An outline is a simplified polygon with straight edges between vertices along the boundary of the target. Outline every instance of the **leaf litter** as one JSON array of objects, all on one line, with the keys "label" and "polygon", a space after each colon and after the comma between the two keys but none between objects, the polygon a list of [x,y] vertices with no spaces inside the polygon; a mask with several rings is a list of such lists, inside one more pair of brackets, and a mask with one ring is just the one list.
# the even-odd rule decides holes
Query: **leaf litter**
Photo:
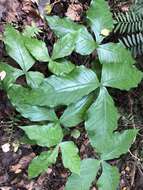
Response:
[{"label": "leaf litter", "polygon": [[[52,190],[63,190],[68,174],[68,173],[62,166],[60,162],[55,166],[53,167],[51,171],[41,175],[35,180],[29,181],[26,174],[27,165],[34,156],[41,151],[36,147],[20,145],[18,152],[14,153],[13,151],[8,152],[0,152],[1,159],[6,159],[6,161],[2,161],[0,165],[1,170],[0,175],[0,186],[2,190],[6,190],[10,189],[15,188],[19,189],[24,188],[29,190],[35,188],[40,188]],[[1,0],[0,5],[0,20],[11,23],[12,22],[18,25],[22,20],[22,25],[30,24],[33,20],[33,16],[37,16],[34,19],[38,25],[43,24],[41,18],[37,12],[35,8],[33,10],[33,5],[37,4],[38,2],[27,0],[22,1],[22,6],[20,1],[16,0],[12,1]],[[122,159],[116,163],[119,167],[121,171],[121,181],[120,186],[121,190],[130,189],[137,190],[141,190],[143,186],[141,181],[142,177],[141,172],[138,171],[139,167],[139,164],[136,158],[129,154]],[[80,4],[71,4],[71,2],[65,12],[65,15],[76,21],[80,21],[83,10],[83,5],[79,3]],[[86,138],[85,132],[82,132],[78,142],[76,142],[79,146],[84,144],[84,148],[82,145],[80,150],[84,157],[95,154],[91,149],[89,142]],[[139,112],[143,107],[142,100],[141,102],[142,97],[141,96],[137,102],[136,97],[133,92],[133,97],[134,103],[134,109],[139,109]],[[0,125],[1,130],[0,135],[4,137],[1,143],[9,141],[9,134],[4,130],[2,122]],[[124,99],[120,97],[117,98],[117,104],[119,104],[124,114],[127,112],[123,109],[127,104],[123,103]],[[8,108],[5,114],[7,115],[7,120],[5,116],[4,119],[5,127],[9,128],[8,118],[11,113]],[[132,175],[134,172],[134,164],[137,169],[135,172],[136,176],[135,175],[133,181],[134,183],[132,188],[130,180],[131,180],[133,176],[129,176],[130,170]],[[140,140],[136,141],[134,149],[138,150],[137,155],[138,157],[141,151],[137,149],[137,146],[141,147]],[[20,136],[19,131],[14,134],[12,132],[12,138],[19,138],[19,134]],[[142,122],[140,118],[136,118],[136,122],[141,121],[135,125],[141,125],[142,128]],[[6,97],[5,99],[6,107],[11,107]],[[135,93],[141,94],[142,88],[140,87]],[[4,108],[0,106],[0,115],[4,115],[2,113]],[[22,178],[14,174],[22,173]],[[132,114],[136,116],[136,110]],[[96,190],[96,187],[92,187],[92,190]],[[131,122],[126,121],[128,126]],[[138,104],[140,104],[141,108],[138,108]],[[130,112],[130,106],[127,111]],[[17,114],[12,111],[15,116]],[[126,95],[122,94],[123,98]],[[49,6],[50,4],[49,0],[48,2]],[[120,122],[124,122],[124,118],[123,120]],[[128,101],[128,105],[130,104]],[[128,163],[130,166],[129,168]]]}]

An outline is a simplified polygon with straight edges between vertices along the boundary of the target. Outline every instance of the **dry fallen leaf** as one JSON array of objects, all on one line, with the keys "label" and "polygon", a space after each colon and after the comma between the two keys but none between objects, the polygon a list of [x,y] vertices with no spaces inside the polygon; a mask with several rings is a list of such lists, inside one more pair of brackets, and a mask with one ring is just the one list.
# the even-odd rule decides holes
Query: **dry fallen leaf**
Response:
[{"label": "dry fallen leaf", "polygon": [[65,187],[63,185],[62,188],[61,186],[59,190],[64,190]]},{"label": "dry fallen leaf", "polygon": [[46,7],[45,5],[44,10],[46,14],[50,14],[51,12],[53,7],[52,4],[46,4]]},{"label": "dry fallen leaf", "polygon": [[129,10],[129,6],[127,5],[125,5],[121,7],[121,10],[124,12],[128,12]]},{"label": "dry fallen leaf", "polygon": [[128,173],[130,171],[130,167],[128,166],[127,165],[125,169]]},{"label": "dry fallen leaf", "polygon": [[94,186],[92,189],[93,190],[97,190]]},{"label": "dry fallen leaf", "polygon": [[11,187],[3,186],[4,187],[0,187],[0,190],[11,190]]},{"label": "dry fallen leaf", "polygon": [[19,147],[20,143],[17,141],[18,142],[13,142],[12,145],[14,153],[15,151],[16,153]]},{"label": "dry fallen leaf", "polygon": [[26,169],[28,165],[35,156],[35,153],[32,153],[28,155],[23,157],[19,160],[18,164],[13,165],[12,167],[11,165],[10,171],[14,172],[15,173],[19,173],[24,169]]},{"label": "dry fallen leaf", "polygon": [[69,5],[69,6],[66,13],[64,14],[72,20],[75,21],[80,21],[82,13],[83,13],[83,8],[81,4],[73,4]]},{"label": "dry fallen leaf", "polygon": [[122,190],[127,190],[127,187],[123,187]]},{"label": "dry fallen leaf", "polygon": [[0,147],[3,149],[1,150],[6,153],[10,151],[10,144],[9,143],[6,143]]}]

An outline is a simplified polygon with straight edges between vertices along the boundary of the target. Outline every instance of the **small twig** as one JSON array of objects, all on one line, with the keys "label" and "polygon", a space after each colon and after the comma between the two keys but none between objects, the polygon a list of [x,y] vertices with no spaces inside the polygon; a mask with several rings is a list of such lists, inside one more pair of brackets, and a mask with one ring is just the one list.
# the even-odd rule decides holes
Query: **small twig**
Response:
[{"label": "small twig", "polygon": [[131,121],[132,123],[133,128],[135,129],[136,128],[134,116],[133,109],[134,102],[130,95],[131,94],[128,94],[129,102],[130,113],[132,117]]},{"label": "small twig", "polygon": [[141,159],[137,157],[137,153],[135,153],[135,156],[130,150],[128,151],[130,154],[134,159],[135,160],[139,161],[140,163]]},{"label": "small twig", "polygon": [[137,151],[135,151],[135,155],[131,153],[133,152],[130,151],[129,152],[133,158],[134,158],[135,162],[133,162],[133,166],[131,180],[131,188],[133,186],[135,178],[136,170],[137,161],[140,160],[137,156]]},{"label": "small twig", "polygon": [[129,152],[132,157],[134,160],[135,161],[131,163],[133,163],[133,168],[132,172],[133,170],[132,174],[131,178],[132,176],[131,181],[131,186],[133,186],[136,172],[136,168],[138,168],[139,171],[142,176],[143,176],[143,167],[141,161],[141,159],[137,157],[137,151],[136,149],[135,154],[133,154],[130,150]]}]

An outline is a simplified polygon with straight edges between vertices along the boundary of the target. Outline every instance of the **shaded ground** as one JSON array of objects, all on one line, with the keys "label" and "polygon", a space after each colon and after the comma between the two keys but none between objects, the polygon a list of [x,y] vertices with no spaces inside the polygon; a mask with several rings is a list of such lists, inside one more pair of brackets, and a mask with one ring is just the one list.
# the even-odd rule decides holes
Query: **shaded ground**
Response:
[{"label": "shaded ground", "polygon": [[[64,186],[66,182],[69,172],[63,168],[60,157],[56,165],[51,168],[44,174],[33,180],[29,180],[27,176],[27,167],[32,158],[45,149],[32,145],[22,144],[20,140],[23,133],[18,128],[19,125],[23,125],[29,122],[19,116],[19,115],[10,104],[4,92],[0,90],[0,147],[6,143],[10,143],[10,152],[4,153],[0,148],[0,190],[64,190]],[[122,116],[119,122],[119,130],[122,129],[131,128],[135,127],[139,129],[139,134],[130,152],[119,159],[111,162],[117,165],[121,173],[120,187],[119,190],[143,190],[143,167],[142,163],[143,153],[143,97],[143,82],[139,87],[129,92],[111,91],[114,97],[116,103]],[[21,30],[25,25],[29,24],[33,21],[42,28],[41,38],[47,41],[49,50],[51,50],[54,41],[54,37],[52,33],[48,28],[39,15],[36,3],[33,3],[29,0],[16,0],[12,1],[0,0],[0,32],[3,31],[3,25],[6,21],[12,23]],[[82,1],[68,1],[62,0],[55,3],[55,1],[50,1],[53,3],[53,8],[51,14],[62,16],[66,15],[77,21],[84,21],[84,12],[88,7],[90,0],[88,1],[80,0]],[[96,156],[96,153],[92,150],[83,127],[77,125],[77,128],[81,131],[81,135],[77,140],[72,138],[78,146],[80,151],[80,157],[85,158],[91,156]],[[79,63],[83,63],[84,57],[78,55],[74,53],[71,57],[72,60]],[[7,59],[2,42],[0,42],[0,59]],[[128,3],[120,4],[122,5],[113,4],[114,0],[110,0],[110,4],[112,8],[117,9],[128,5]],[[139,58],[138,63],[139,68],[143,71],[142,58]],[[37,69],[44,71],[45,68],[36,66]],[[86,64],[90,61],[90,57],[87,57]],[[91,190],[97,190],[94,184]],[[43,15],[42,8],[42,4],[39,10]]]}]

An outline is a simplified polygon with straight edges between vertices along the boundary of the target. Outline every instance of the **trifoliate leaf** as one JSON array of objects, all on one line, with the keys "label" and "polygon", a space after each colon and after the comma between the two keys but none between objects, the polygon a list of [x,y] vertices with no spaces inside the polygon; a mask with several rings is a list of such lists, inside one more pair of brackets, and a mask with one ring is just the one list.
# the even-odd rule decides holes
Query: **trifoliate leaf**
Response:
[{"label": "trifoliate leaf", "polygon": [[46,45],[43,41],[37,40],[39,39],[25,37],[24,40],[25,45],[28,50],[30,53],[36,60],[45,62],[49,61],[50,58],[49,57],[48,49],[47,49]]},{"label": "trifoliate leaf", "polygon": [[28,71],[33,65],[35,61],[31,55],[30,55],[28,51],[24,45],[24,37],[13,27],[9,25],[8,24],[5,28],[4,37],[4,41],[6,48],[7,52],[20,66],[24,71]]},{"label": "trifoliate leaf", "polygon": [[79,25],[75,23],[68,18],[67,17],[65,18],[61,18],[57,16],[46,16],[46,21],[47,19],[48,24],[50,27],[55,33],[58,37],[62,37],[66,35],[67,34],[75,32],[84,27],[81,25]]},{"label": "trifoliate leaf", "polygon": [[119,184],[119,181],[120,177],[119,172],[117,168],[113,166],[111,166],[105,162],[102,163],[103,171],[102,169],[102,174],[97,183],[99,190],[116,190]]},{"label": "trifoliate leaf", "polygon": [[51,86],[47,83],[46,84],[44,80],[43,84],[41,84],[39,88],[33,88],[35,89],[27,88],[26,88],[20,85],[15,84],[10,87],[8,91],[8,96],[12,103],[13,104],[26,104],[36,106],[46,106],[50,107],[50,105],[54,104],[51,101],[55,100],[54,99],[55,92]]},{"label": "trifoliate leaf", "polygon": [[111,12],[109,9],[108,3],[104,0],[92,0],[91,3],[89,10],[87,12],[87,18],[90,20],[91,26],[92,29],[95,34],[96,38],[96,39],[99,43],[103,38],[102,34],[101,36],[101,31],[106,28],[107,29],[110,31],[112,31],[113,25],[113,20]]},{"label": "trifoliate leaf", "polygon": [[49,108],[37,106],[33,106],[28,104],[21,104],[18,102],[16,102],[13,104],[18,112],[20,112],[20,113],[23,117],[27,118],[31,121],[57,121],[57,117],[53,109],[51,107],[51,109]]},{"label": "trifoliate leaf", "polygon": [[60,147],[62,155],[62,160],[65,168],[67,168],[72,172],[78,174],[80,173],[80,158],[78,154],[78,149],[75,144],[71,141],[66,141],[68,142],[64,142],[60,144]]},{"label": "trifoliate leaf", "polygon": [[79,30],[77,39],[76,44],[75,52],[76,50],[76,52],[81,54],[82,55],[88,55],[92,53],[97,47],[97,45],[91,34],[88,32],[86,28],[83,28]]},{"label": "trifoliate leaf", "polygon": [[60,77],[54,75],[44,80],[43,84],[41,84],[39,88],[33,89],[25,88],[19,85],[14,85],[9,89],[8,94],[10,99],[13,103],[17,101],[22,103],[23,104],[28,104],[32,105],[43,106],[54,107],[60,105],[68,105],[79,100],[86,95],[87,95],[94,90],[99,86],[99,82],[96,75],[92,70],[88,69],[83,66],[79,66],[81,67],[76,67],[72,72],[64,76],[60,76]]},{"label": "trifoliate leaf", "polygon": [[116,63],[118,67],[118,64],[134,64],[135,62],[130,52],[126,49],[125,48],[122,44],[118,43],[119,44],[112,43],[108,43],[106,44],[105,44],[98,46],[97,50],[100,62],[103,64],[109,63],[111,64]]},{"label": "trifoliate leaf", "polygon": [[[56,92],[55,97],[55,104],[59,104],[58,103],[58,102],[61,104],[66,105],[76,101],[83,97],[83,96],[88,94],[99,86],[99,82],[96,75],[92,70],[88,69],[83,66],[79,66],[81,67],[76,67],[71,73],[65,76],[61,77],[52,76],[47,79],[46,81],[53,87],[55,92]],[[56,102],[57,100],[57,103]]]},{"label": "trifoliate leaf", "polygon": [[71,54],[75,48],[76,36],[76,34],[72,33],[73,34],[68,34],[61,38],[54,44],[52,56],[52,60],[55,60],[56,59],[65,57]]},{"label": "trifoliate leaf", "polygon": [[46,125],[40,125],[42,126],[38,125],[27,126],[19,127],[24,130],[27,135],[31,140],[35,140],[36,141],[38,145],[42,146],[49,147],[56,145],[61,142],[63,137],[63,133],[61,128],[59,124],[57,123],[50,123]]},{"label": "trifoliate leaf", "polygon": [[107,139],[107,140],[104,144],[104,149],[102,150],[101,159],[106,160],[110,160],[116,158],[117,158],[123,154],[125,154],[129,149],[134,141],[138,131],[134,129],[132,130],[125,130],[124,132],[120,133],[117,132],[115,133]]},{"label": "trifoliate leaf", "polygon": [[93,100],[93,96],[91,95],[84,97],[80,100],[79,101],[68,106],[66,110],[64,112],[60,119],[61,124],[65,126],[66,127],[73,127],[77,125],[83,121],[84,119],[84,117],[85,113],[91,104]]},{"label": "trifoliate leaf", "polygon": [[31,71],[27,73],[26,76],[27,84],[32,88],[38,88],[43,81],[44,79],[44,75],[42,73],[38,72],[33,72]]},{"label": "trifoliate leaf", "polygon": [[63,60],[58,60],[58,62],[54,61],[51,60],[48,65],[49,70],[53,73],[53,74],[61,76],[69,73],[75,68],[75,65],[73,64],[69,61],[65,59],[61,59]]},{"label": "trifoliate leaf", "polygon": [[106,137],[109,133],[111,135],[113,132],[117,127],[118,113],[113,101],[111,97],[108,93],[106,89],[107,88],[101,88],[100,91],[99,95],[95,102],[92,104],[87,113],[87,120],[85,123],[85,127],[88,133],[91,144],[100,152],[104,147],[103,141],[104,142],[106,143]]},{"label": "trifoliate leaf", "polygon": [[100,166],[100,162],[98,160],[92,159],[85,159],[81,161],[81,165],[80,174],[81,175],[73,174],[69,177],[67,182],[66,185],[65,190],[89,190],[92,184],[92,183],[95,179]]},{"label": "trifoliate leaf", "polygon": [[94,51],[97,47],[97,45],[92,36],[88,31],[85,26],[81,25],[78,24],[74,22],[67,18],[61,18],[57,16],[51,16],[53,17],[47,16],[46,18],[50,27],[55,33],[58,37],[62,37],[68,34],[70,34],[72,35],[73,33],[76,34],[76,45],[75,50],[76,52],[81,54],[82,55],[88,55]]},{"label": "trifoliate leaf", "polygon": [[117,88],[123,90],[128,90],[134,87],[137,87],[140,82],[141,82],[143,75],[143,73],[137,69],[134,65],[129,64],[131,63],[124,62],[120,62],[122,63],[103,64],[102,70],[102,74],[101,81],[102,85],[105,86]]}]

